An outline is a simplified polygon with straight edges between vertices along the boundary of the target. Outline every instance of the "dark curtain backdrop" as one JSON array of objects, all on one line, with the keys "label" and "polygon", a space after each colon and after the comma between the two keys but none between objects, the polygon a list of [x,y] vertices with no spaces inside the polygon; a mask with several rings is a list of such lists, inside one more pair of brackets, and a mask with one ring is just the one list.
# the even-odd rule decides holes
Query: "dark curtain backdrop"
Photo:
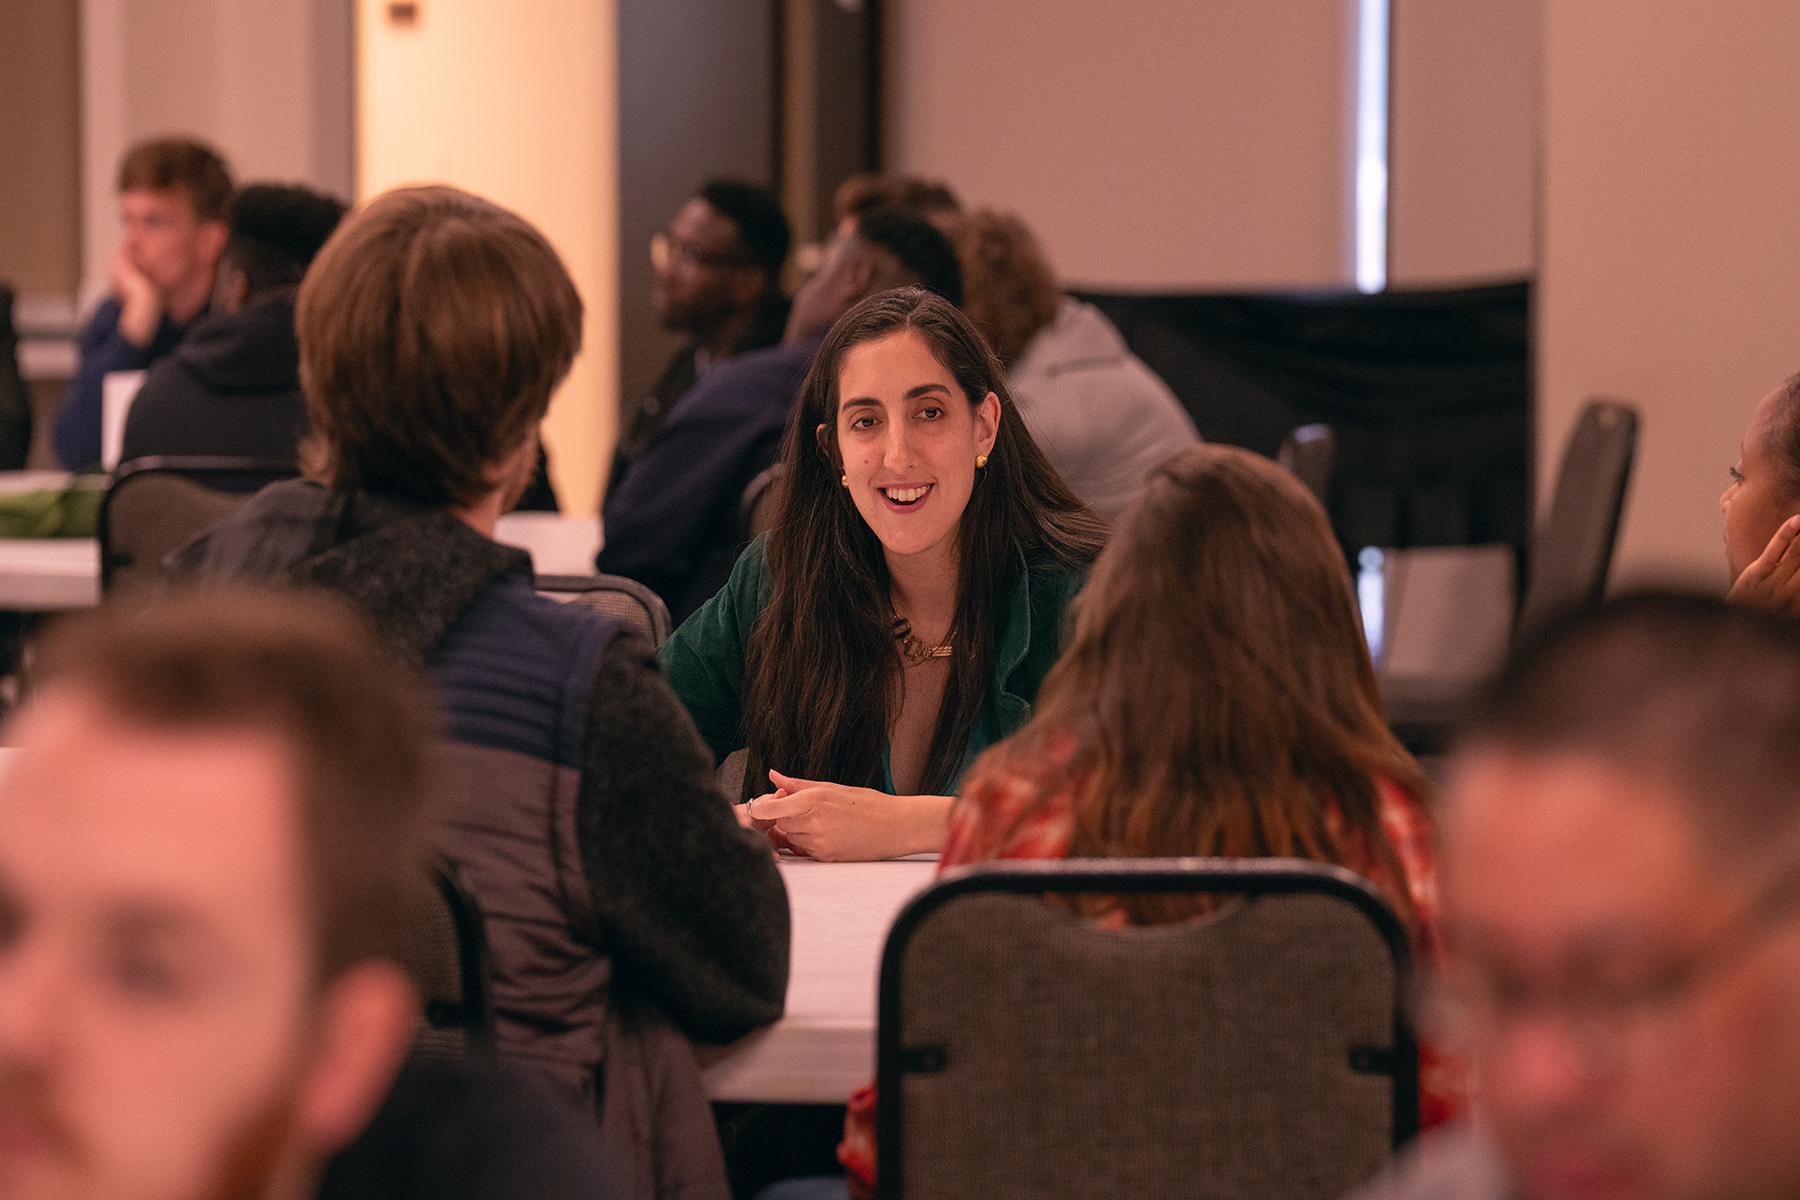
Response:
[{"label": "dark curtain backdrop", "polygon": [[1523,552],[1530,528],[1532,429],[1530,284],[1522,282],[1455,290],[1241,295],[1133,295],[1082,293],[1116,323],[1135,352],[1165,379],[1191,413],[1203,438],[1274,455],[1285,435],[1299,425],[1323,421],[1336,431],[1337,456],[1328,508],[1348,556],[1363,546],[1397,547],[1511,542]]}]

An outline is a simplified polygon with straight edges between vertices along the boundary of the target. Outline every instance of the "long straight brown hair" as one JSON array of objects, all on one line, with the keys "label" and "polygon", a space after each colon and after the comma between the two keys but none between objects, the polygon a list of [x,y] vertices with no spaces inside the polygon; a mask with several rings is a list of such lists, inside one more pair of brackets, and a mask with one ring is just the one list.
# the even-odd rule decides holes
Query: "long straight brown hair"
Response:
[{"label": "long straight brown hair", "polygon": [[1031,572],[1090,564],[1105,540],[1105,525],[1072,494],[1029,436],[996,360],[966,317],[946,300],[921,287],[903,287],[865,299],[833,324],[815,358],[784,441],[785,488],[765,547],[773,592],[747,647],[744,716],[748,756],[744,796],[767,792],[770,767],[798,777],[879,788],[883,781],[882,754],[899,697],[904,668],[894,636],[888,570],[880,543],[838,481],[844,467],[836,436],[839,380],[844,355],[855,346],[909,330],[919,336],[958,384],[971,409],[991,392],[1000,400],[997,438],[960,520],[958,591],[952,633],[956,648],[920,786],[927,792],[943,791],[955,775],[990,688],[1003,585],[1018,548]]},{"label": "long straight brown hair", "polygon": [[[1239,448],[1204,445],[1186,449],[1160,466],[1120,522],[1076,603],[1074,638],[1041,687],[1031,721],[1012,738],[990,749],[971,774],[1022,774],[1037,782],[1038,807],[1070,788],[1077,790],[1071,856],[1292,856],[1342,864],[1353,841],[1373,852],[1398,894],[1391,897],[1410,924],[1413,916],[1403,871],[1381,825],[1374,779],[1383,776],[1424,799],[1429,784],[1384,722],[1377,684],[1355,612],[1348,570],[1324,512],[1304,486],[1273,462]],[[1127,905],[1132,920],[1172,919],[1186,912],[1165,899]],[[1326,813],[1333,800],[1342,820],[1335,836]]]}]

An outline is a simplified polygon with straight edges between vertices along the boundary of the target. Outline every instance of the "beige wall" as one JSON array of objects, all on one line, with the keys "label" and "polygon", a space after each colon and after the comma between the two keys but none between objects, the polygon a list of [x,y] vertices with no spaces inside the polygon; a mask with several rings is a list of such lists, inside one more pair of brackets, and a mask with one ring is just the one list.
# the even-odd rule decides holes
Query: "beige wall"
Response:
[{"label": "beige wall", "polygon": [[1153,289],[1339,285],[1351,278],[1348,165],[1352,5],[1346,0],[1258,0],[1257,4],[1125,0],[1102,6],[1083,0],[900,0],[887,6],[887,164],[891,169],[946,177],[968,202],[1015,210],[1039,233],[1058,272],[1072,285]]},{"label": "beige wall", "polygon": [[104,288],[106,264],[118,239],[115,187],[118,160],[128,145],[148,136],[179,132],[209,141],[226,157],[239,181],[266,180],[302,182],[348,198],[351,188],[351,132],[348,102],[351,75],[350,0],[81,0],[83,299],[91,302]]},{"label": "beige wall", "polygon": [[544,429],[555,484],[565,512],[589,514],[597,511],[603,463],[610,461],[617,411],[617,19],[613,0],[516,0],[504,5],[477,0],[425,0],[418,23],[410,28],[389,25],[386,2],[358,0],[358,180],[364,197],[403,183],[446,182],[477,192],[519,212],[542,229],[564,258],[587,306],[583,350],[569,379],[554,398]]},{"label": "beige wall", "polygon": [[1598,393],[1638,403],[1644,418],[1638,460],[1615,569],[1616,581],[1688,573],[1720,585],[1726,583],[1717,500],[1753,403],[1800,363],[1800,93],[1792,61],[1800,40],[1800,6],[1789,0],[1545,0],[1543,256],[1538,318],[1540,479],[1545,489],[1580,403]]},{"label": "beige wall", "polygon": [[1529,275],[1534,267],[1539,127],[1542,0],[1393,0],[1393,61],[1390,194],[1391,210],[1390,287],[1438,286]]},{"label": "beige wall", "polygon": [[22,294],[74,295],[80,270],[77,60],[77,6],[75,0],[7,0],[0,8],[0,215],[0,280],[8,281]]}]

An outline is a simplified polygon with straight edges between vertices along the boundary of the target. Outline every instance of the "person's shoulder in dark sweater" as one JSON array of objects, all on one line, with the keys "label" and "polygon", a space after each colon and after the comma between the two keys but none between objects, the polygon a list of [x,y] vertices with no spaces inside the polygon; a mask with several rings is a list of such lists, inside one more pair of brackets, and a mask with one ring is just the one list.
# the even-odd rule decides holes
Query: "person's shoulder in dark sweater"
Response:
[{"label": "person's shoulder in dark sweater", "polygon": [[742,354],[715,368],[681,399],[653,440],[608,494],[603,511],[605,542],[596,562],[600,570],[638,580],[664,597],[677,624],[723,585],[738,551],[737,509],[747,483],[774,462],[799,389],[822,338],[822,334],[797,342]]},{"label": "person's shoulder in dark sweater", "polygon": [[292,462],[308,424],[299,379],[292,297],[277,295],[236,312],[212,314],[197,324],[174,352],[151,367],[127,418],[121,461],[152,455],[229,455]]},{"label": "person's shoulder in dark sweater", "polygon": [[67,469],[76,470],[100,460],[104,377],[115,371],[143,370],[172,352],[193,324],[177,325],[165,313],[148,347],[134,344],[118,330],[123,305],[114,297],[102,302],[80,331],[78,339],[79,364],[76,375],[68,384],[55,418],[54,440],[59,461]]},{"label": "person's shoulder in dark sweater", "polygon": [[583,1200],[617,1195],[623,1190],[604,1157],[598,1128],[590,1115],[573,1109],[549,1087],[524,1072],[474,1060],[445,1060],[416,1057],[407,1062],[375,1117],[359,1137],[329,1162],[317,1195],[320,1200]]}]

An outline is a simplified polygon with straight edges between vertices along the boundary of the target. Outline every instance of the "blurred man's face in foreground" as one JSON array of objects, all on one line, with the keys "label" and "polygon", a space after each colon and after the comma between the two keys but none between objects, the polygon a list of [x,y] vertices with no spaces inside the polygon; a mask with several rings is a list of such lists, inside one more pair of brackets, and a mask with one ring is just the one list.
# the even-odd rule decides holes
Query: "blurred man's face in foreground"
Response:
[{"label": "blurred man's face in foreground", "polygon": [[1448,1009],[1473,1061],[1478,1105],[1525,1200],[1750,1198],[1800,1195],[1800,877],[1792,851],[1753,866],[1728,863],[1700,838],[1687,805],[1669,786],[1593,758],[1486,751],[1465,758],[1455,774],[1445,832],[1446,899],[1452,943]]},{"label": "blurred man's face in foreground", "polygon": [[171,1198],[270,1195],[305,1187],[299,1150],[329,1115],[316,1045],[326,1039],[316,996],[292,765],[279,737],[241,730],[174,732],[127,724],[78,689],[51,687],[18,722],[13,739],[21,748],[0,782],[0,1196]]}]

